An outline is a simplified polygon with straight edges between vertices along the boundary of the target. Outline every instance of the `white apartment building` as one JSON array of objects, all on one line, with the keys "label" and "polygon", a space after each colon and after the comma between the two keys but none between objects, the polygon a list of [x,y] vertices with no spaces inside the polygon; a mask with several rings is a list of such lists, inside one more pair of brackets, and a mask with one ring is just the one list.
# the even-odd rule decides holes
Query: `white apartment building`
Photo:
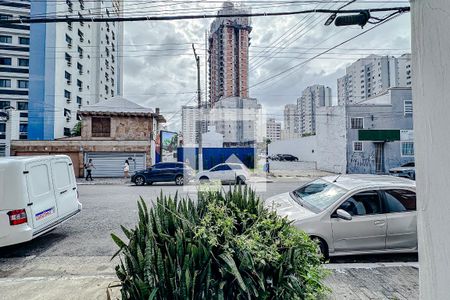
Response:
[{"label": "white apartment building", "polygon": [[[93,23],[87,22],[69,22],[63,23],[31,24],[30,34],[31,40],[30,47],[30,87],[29,140],[51,140],[71,135],[71,131],[77,123],[77,111],[84,105],[93,104],[99,101],[113,97],[122,93],[122,51],[123,27],[122,23],[112,22]],[[91,14],[113,17],[122,16],[123,0],[86,1],[82,0],[67,0],[65,1],[31,1],[31,15],[48,15],[55,14],[89,18]]]},{"label": "white apartment building", "polygon": [[284,108],[284,128],[282,134],[282,139],[285,138],[293,138],[297,136],[298,136],[299,130],[299,122],[297,105],[295,104],[287,104]]},{"label": "white apartment building", "polygon": [[[0,120],[0,156],[9,155],[10,139],[26,139],[28,132],[28,95],[29,73],[29,60],[30,26],[26,24],[3,24],[0,28],[0,112],[3,116]],[[0,19],[4,20],[22,17],[28,17],[30,12],[30,1],[14,1],[0,1]]]},{"label": "white apartment building", "polygon": [[382,93],[391,87],[411,87],[412,82],[411,75],[411,54],[405,54],[399,57],[371,55],[365,58],[358,60],[346,68],[346,75],[337,80],[338,100],[338,105],[355,104]]},{"label": "white apartment building", "polygon": [[307,87],[302,93],[301,97],[297,99],[298,119],[298,130],[299,134],[303,136],[308,135],[314,135],[316,131],[316,107],[332,106],[332,95],[331,88],[320,85],[312,85],[314,86]]},{"label": "white apartment building", "polygon": [[198,146],[198,129],[200,125],[202,129],[202,133],[206,133],[209,128],[215,128],[215,132],[223,136],[223,142],[225,147],[243,146],[252,146],[256,143],[263,141],[264,132],[264,128],[262,124],[262,116],[261,105],[257,103],[257,99],[251,98],[230,97],[224,98],[216,102],[214,108],[199,108],[191,106],[182,106],[182,124],[183,144],[187,147]]},{"label": "white apartment building", "polygon": [[266,124],[266,138],[273,142],[281,139],[281,122],[279,122],[274,118],[268,118]]}]

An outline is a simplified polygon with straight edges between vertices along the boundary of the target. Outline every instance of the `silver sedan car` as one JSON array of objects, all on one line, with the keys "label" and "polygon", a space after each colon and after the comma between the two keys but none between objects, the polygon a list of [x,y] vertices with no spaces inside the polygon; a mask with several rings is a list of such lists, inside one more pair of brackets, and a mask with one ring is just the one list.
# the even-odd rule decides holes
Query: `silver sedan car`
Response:
[{"label": "silver sedan car", "polygon": [[293,225],[304,231],[319,243],[320,249],[324,257],[344,255],[404,252],[417,252],[418,248],[417,239],[417,223],[415,182],[407,179],[390,176],[366,175],[341,175],[320,178],[305,185],[294,191],[275,196],[266,200],[265,206],[288,218],[293,221]]}]

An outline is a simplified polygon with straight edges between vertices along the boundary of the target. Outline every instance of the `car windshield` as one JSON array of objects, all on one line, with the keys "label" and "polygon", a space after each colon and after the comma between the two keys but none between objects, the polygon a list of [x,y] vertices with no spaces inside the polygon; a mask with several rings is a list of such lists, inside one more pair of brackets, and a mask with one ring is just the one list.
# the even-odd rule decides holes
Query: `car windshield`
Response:
[{"label": "car windshield", "polygon": [[319,179],[309,183],[294,191],[292,193],[294,200],[301,205],[306,207],[314,212],[318,213],[323,211],[331,205],[340,199],[347,191],[329,182],[325,181],[321,179]]}]

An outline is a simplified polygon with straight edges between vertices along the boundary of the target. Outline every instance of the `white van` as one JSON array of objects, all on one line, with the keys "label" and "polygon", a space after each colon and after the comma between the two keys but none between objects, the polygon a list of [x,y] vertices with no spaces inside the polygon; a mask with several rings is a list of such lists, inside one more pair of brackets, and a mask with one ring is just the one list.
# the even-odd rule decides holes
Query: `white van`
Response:
[{"label": "white van", "polygon": [[72,161],[68,156],[62,155],[55,156],[36,156],[0,158],[0,247],[26,242],[51,230],[80,212],[82,207],[78,199],[78,194]]}]

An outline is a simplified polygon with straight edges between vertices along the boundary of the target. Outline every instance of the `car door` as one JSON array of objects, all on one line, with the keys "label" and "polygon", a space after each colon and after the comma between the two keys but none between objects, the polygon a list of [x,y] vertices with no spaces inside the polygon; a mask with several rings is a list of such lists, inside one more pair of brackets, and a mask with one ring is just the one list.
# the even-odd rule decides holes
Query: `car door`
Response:
[{"label": "car door", "polygon": [[380,194],[374,190],[369,190],[356,193],[342,202],[338,209],[342,209],[348,212],[353,218],[349,221],[338,218],[335,213],[332,216],[331,221],[332,227],[334,248],[336,252],[368,251],[373,250],[384,250],[386,245],[386,237],[387,223],[386,216],[383,212],[381,202]]},{"label": "car door", "polygon": [[382,191],[384,204],[386,212],[387,220],[387,225],[386,248],[389,249],[413,249],[417,248],[417,223],[416,200],[416,193],[412,191],[404,189],[389,189]]},{"label": "car door", "polygon": [[230,165],[226,164],[225,164],[221,166],[220,174],[220,178],[222,182],[226,183],[235,182],[236,178],[236,174],[235,172]]},{"label": "car door", "polygon": [[165,164],[163,163],[157,163],[159,164],[155,164],[151,169],[149,176],[151,182],[162,182],[166,181],[166,178],[167,174],[164,174],[165,170]]},{"label": "car door", "polygon": [[26,174],[27,188],[29,196],[29,204],[32,216],[31,217],[34,229],[38,229],[43,227],[56,220],[58,215],[55,195],[53,191],[53,184],[51,178],[50,161],[38,161],[26,165],[25,170]]},{"label": "car door", "polygon": [[78,210],[78,203],[77,198],[76,183],[74,182],[73,169],[72,163],[68,159],[64,158],[58,158],[51,161],[52,171],[52,176],[57,207],[58,211],[58,216],[63,217],[72,213]]}]

